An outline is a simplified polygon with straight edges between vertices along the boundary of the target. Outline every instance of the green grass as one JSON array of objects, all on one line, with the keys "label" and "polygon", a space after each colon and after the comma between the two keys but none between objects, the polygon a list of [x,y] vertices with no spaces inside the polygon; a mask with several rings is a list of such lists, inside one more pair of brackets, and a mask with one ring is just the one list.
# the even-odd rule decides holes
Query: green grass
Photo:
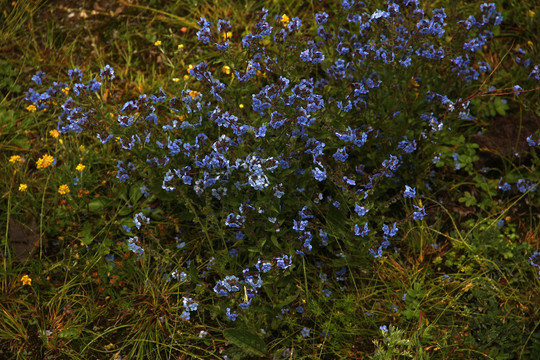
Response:
[{"label": "green grass", "polygon": [[[0,251],[0,358],[31,359],[222,359],[225,354],[231,359],[268,358],[353,359],[540,359],[540,280],[528,257],[540,248],[539,206],[523,198],[496,199],[491,190],[497,181],[470,176],[455,181],[452,174],[442,180],[437,199],[425,199],[431,215],[423,221],[402,229],[401,250],[373,261],[368,253],[351,259],[327,259],[336,266],[346,266],[349,282],[329,278],[324,286],[318,279],[322,271],[307,260],[302,263],[303,278],[286,278],[288,297],[277,291],[277,280],[269,282],[260,300],[279,307],[304,307],[308,317],[293,316],[264,321],[265,335],[260,328],[262,319],[272,319],[273,312],[259,303],[260,314],[251,312],[238,328],[244,331],[237,337],[222,331],[232,325],[222,319],[225,307],[211,290],[218,275],[226,272],[219,260],[229,257],[226,251],[215,252],[215,264],[209,264],[211,256],[197,251],[224,240],[204,231],[213,227],[212,219],[194,217],[193,228],[183,230],[190,238],[191,254],[170,250],[178,220],[168,215],[168,208],[157,208],[162,219],[154,223],[145,236],[153,245],[150,256],[139,259],[117,242],[117,228],[130,222],[143,199],[114,180],[119,155],[86,135],[65,134],[56,139],[49,132],[56,128],[56,119],[42,112],[28,112],[23,92],[34,85],[29,79],[40,69],[51,79],[65,79],[68,69],[79,67],[87,74],[98,74],[101,67],[111,63],[118,77],[111,92],[102,92],[103,113],[119,113],[118,105],[143,93],[182,88],[172,80],[185,76],[188,66],[213,57],[201,51],[195,34],[199,17],[231,19],[234,39],[239,40],[256,20],[255,12],[264,6],[274,13],[310,19],[319,1],[169,1],[85,3],[76,9],[70,2],[0,1],[0,173]],[[538,59],[540,7],[510,0],[502,5],[509,19],[487,56],[493,64],[502,61],[510,46],[523,45]],[[191,322],[181,319],[186,281],[167,281],[163,274],[174,266],[185,266],[191,257],[190,281],[205,284],[194,291],[204,310],[192,314]],[[34,219],[30,261],[14,257],[9,218],[28,226]],[[538,172],[534,166],[506,158],[500,173]],[[501,88],[512,87],[513,69],[507,60],[494,76]],[[72,186],[68,196],[58,194],[58,186],[71,183],[78,163],[87,165],[79,187]],[[517,99],[511,110],[539,119],[540,107]],[[37,169],[34,163],[46,153],[59,160],[53,168]],[[494,119],[484,107],[477,127],[486,129]],[[256,336],[264,344],[251,350],[246,344]],[[305,339],[300,334],[304,327],[312,328],[312,336]],[[32,285],[23,285],[20,280],[25,273],[32,278]],[[23,161],[15,165],[8,161],[12,155],[20,155]],[[476,200],[459,200],[467,190]],[[215,267],[206,278],[199,275],[211,265]],[[389,335],[378,330],[380,325],[389,325]],[[503,228],[496,226],[500,219],[507,220]],[[28,186],[26,191],[19,191],[20,183]],[[331,290],[332,296],[326,297],[322,290]],[[233,265],[242,271],[240,260]],[[115,261],[104,259],[114,253]],[[431,7],[445,6],[444,0]],[[152,198],[144,206],[156,204]]]}]

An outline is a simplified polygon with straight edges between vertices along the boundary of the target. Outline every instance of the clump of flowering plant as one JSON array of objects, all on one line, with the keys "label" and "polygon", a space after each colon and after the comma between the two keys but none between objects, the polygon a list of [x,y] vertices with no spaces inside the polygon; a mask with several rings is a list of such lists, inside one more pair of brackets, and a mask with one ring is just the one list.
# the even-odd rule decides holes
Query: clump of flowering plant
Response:
[{"label": "clump of flowering plant", "polygon": [[[100,76],[85,82],[79,69],[69,70],[70,83],[55,83],[41,94],[30,88],[26,99],[38,109],[52,107],[57,103],[58,133],[90,133],[119,157],[115,164],[117,181],[139,191],[144,198],[160,199],[160,208],[178,220],[174,237],[162,240],[167,247],[190,249],[210,259],[199,277],[222,303],[221,318],[234,321],[254,303],[268,301],[282,317],[287,312],[278,299],[294,289],[280,278],[301,276],[298,266],[304,262],[317,264],[322,274],[344,283],[351,268],[368,265],[371,259],[399,250],[404,222],[422,222],[429,213],[421,200],[428,191],[438,144],[452,135],[452,130],[474,119],[468,105],[493,68],[478,52],[494,37],[490,29],[499,25],[502,17],[493,4],[483,4],[477,14],[448,27],[449,20],[443,7],[426,14],[416,0],[388,1],[381,9],[370,9],[362,2],[346,1],[334,12],[319,12],[311,20],[278,15],[273,19],[265,8],[260,11],[253,31],[236,44],[227,35],[232,26],[227,20],[200,19],[197,35],[201,45],[224,55],[214,63],[200,62],[189,69],[190,79],[151,95],[144,94],[121,105],[113,118],[96,104],[96,94],[116,78],[110,65],[101,70]],[[151,208],[137,213],[132,222],[136,230],[129,230],[128,250],[146,257],[144,228],[164,219]],[[199,305],[190,297],[183,297],[186,309],[182,317],[189,321]],[[216,264],[215,255],[228,254],[224,263]],[[234,73],[234,78],[219,69],[225,66]],[[175,280],[182,269],[172,269],[171,276]],[[309,328],[302,329],[302,336],[309,337]],[[530,75],[538,80],[537,66]],[[298,306],[296,312],[301,314],[305,308]]]}]

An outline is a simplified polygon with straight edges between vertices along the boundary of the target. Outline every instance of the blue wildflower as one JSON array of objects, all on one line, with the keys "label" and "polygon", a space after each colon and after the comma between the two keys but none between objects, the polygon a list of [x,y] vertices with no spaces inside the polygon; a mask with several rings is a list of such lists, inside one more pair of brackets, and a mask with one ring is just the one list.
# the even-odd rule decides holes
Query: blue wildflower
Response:
[{"label": "blue wildflower", "polygon": [[321,13],[319,13],[315,14],[315,18],[316,22],[318,25],[322,25],[326,23],[327,22],[329,17],[327,13],[325,12]]},{"label": "blue wildflower", "polygon": [[100,75],[103,80],[107,79],[108,80],[113,80],[115,77],[114,70],[111,66],[107,64],[100,71]]},{"label": "blue wildflower", "polygon": [[362,231],[360,231],[360,227],[356,223],[354,227],[354,232],[356,236],[360,236],[365,237],[367,234],[368,236],[369,230],[368,223],[366,222],[364,226]]},{"label": "blue wildflower", "polygon": [[138,230],[139,229],[140,229],[142,225],[147,225],[150,223],[150,219],[148,217],[144,216],[142,212],[141,212],[137,214],[136,214],[133,221]]},{"label": "blue wildflower", "polygon": [[42,80],[46,74],[46,73],[42,71],[38,71],[32,78],[32,81],[39,85],[42,85]]},{"label": "blue wildflower", "polygon": [[414,205],[412,206],[418,211],[413,212],[413,219],[418,220],[422,220],[426,215],[426,214],[425,210],[423,206],[421,207]]},{"label": "blue wildflower", "polygon": [[345,147],[338,149],[334,154],[333,156],[336,161],[338,161],[345,162],[349,155],[347,154],[346,149]]},{"label": "blue wildflower", "polygon": [[407,185],[405,185],[405,190],[403,196],[406,198],[414,198],[416,194],[416,189],[411,187]]},{"label": "blue wildflower", "polygon": [[191,320],[190,319],[190,312],[188,311],[183,311],[181,315],[180,314],[180,318],[184,320],[185,321]]},{"label": "blue wildflower", "polygon": [[138,237],[136,235],[135,237],[129,238],[128,241],[128,249],[133,252],[139,254],[139,255],[144,253],[144,249],[136,244],[135,242],[138,241]]},{"label": "blue wildflower", "polygon": [[363,206],[359,206],[359,205],[355,203],[355,212],[360,216],[365,216],[366,213],[369,212],[369,209],[367,209]]},{"label": "blue wildflower", "polygon": [[319,181],[322,181],[326,179],[326,170],[323,166],[322,169],[319,167],[315,167],[312,171],[314,178]]}]

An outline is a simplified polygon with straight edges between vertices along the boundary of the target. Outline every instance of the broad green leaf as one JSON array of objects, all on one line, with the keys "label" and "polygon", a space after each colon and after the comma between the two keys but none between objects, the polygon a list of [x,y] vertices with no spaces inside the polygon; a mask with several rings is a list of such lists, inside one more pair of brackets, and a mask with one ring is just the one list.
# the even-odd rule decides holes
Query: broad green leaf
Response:
[{"label": "broad green leaf", "polygon": [[256,334],[244,329],[225,329],[223,333],[226,339],[235,345],[258,356],[264,357],[267,351],[265,342]]}]

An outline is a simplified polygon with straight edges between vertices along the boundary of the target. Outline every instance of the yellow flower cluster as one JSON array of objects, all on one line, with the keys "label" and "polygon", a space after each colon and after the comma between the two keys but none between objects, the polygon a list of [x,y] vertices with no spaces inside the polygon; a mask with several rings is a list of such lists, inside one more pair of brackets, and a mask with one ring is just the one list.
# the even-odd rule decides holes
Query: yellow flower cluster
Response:
[{"label": "yellow flower cluster", "polygon": [[60,134],[59,133],[56,129],[49,131],[50,136],[56,139],[57,138],[58,138]]},{"label": "yellow flower cluster", "polygon": [[25,192],[26,191],[28,186],[26,185],[28,184],[23,184],[22,182],[19,186],[18,190],[21,192]]},{"label": "yellow flower cluster", "polygon": [[287,15],[283,14],[281,19],[280,21],[285,28],[289,23],[290,21],[290,19]]},{"label": "yellow flower cluster", "polygon": [[200,93],[196,91],[193,90],[189,92],[189,94],[192,98],[193,99],[199,95]]},{"label": "yellow flower cluster", "polygon": [[25,274],[25,275],[22,276],[20,280],[21,281],[23,286],[26,285],[30,285],[32,284],[32,280],[29,276]]},{"label": "yellow flower cluster", "polygon": [[21,156],[19,155],[14,155],[10,157],[9,162],[12,163],[22,162]]},{"label": "yellow flower cluster", "polygon": [[85,168],[86,166],[81,163],[80,162],[76,168],[77,171],[82,172]]},{"label": "yellow flower cluster", "polygon": [[159,40],[154,43],[155,46],[159,46],[162,45],[162,42]]},{"label": "yellow flower cluster", "polygon": [[26,109],[30,112],[36,112],[37,110],[36,106],[33,104],[31,104],[27,106]]},{"label": "yellow flower cluster", "polygon": [[64,195],[70,192],[70,190],[67,184],[64,184],[59,187],[58,192],[59,194]]},{"label": "yellow flower cluster", "polygon": [[53,156],[47,154],[37,160],[36,164],[38,169],[46,168],[50,166],[54,161],[55,160]]},{"label": "yellow flower cluster", "polygon": [[228,31],[230,32],[223,33],[222,35],[223,41],[227,41],[225,40],[232,38],[232,32]]}]

